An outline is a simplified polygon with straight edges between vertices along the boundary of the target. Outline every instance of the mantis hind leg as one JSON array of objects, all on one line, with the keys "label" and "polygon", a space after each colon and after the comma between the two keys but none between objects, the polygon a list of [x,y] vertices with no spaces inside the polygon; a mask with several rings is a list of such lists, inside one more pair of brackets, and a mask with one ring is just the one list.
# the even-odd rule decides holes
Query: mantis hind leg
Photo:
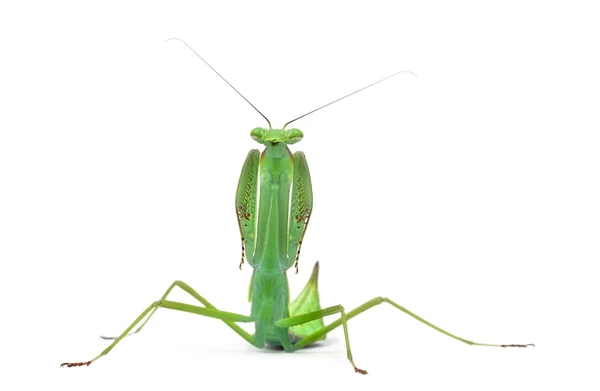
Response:
[{"label": "mantis hind leg", "polygon": [[[385,297],[377,297],[371,300],[370,300],[348,313],[347,318],[350,319],[359,314],[375,306],[385,302],[389,304],[430,327],[452,338],[467,344],[469,345],[499,347],[523,347],[534,346],[534,344],[492,344],[475,342],[462,338],[448,332],[417,315],[404,307]],[[336,321],[326,327],[326,328],[332,326],[332,329],[339,326],[339,321]]]},{"label": "mantis hind leg", "polygon": [[[173,288],[177,286],[200,302],[207,308],[216,309],[216,307],[209,302],[192,288],[187,284],[182,281],[178,280],[173,282],[160,299],[161,301],[165,300],[173,289]],[[143,328],[158,309],[158,306],[153,308],[139,327],[134,331],[127,334],[126,336],[130,336],[139,332]],[[240,327],[235,323],[223,320],[225,324],[226,324],[245,339],[248,340],[248,334]],[[118,337],[111,337],[101,336],[102,339],[109,340],[114,340]]]},{"label": "mantis hind leg", "polygon": [[[533,344],[491,344],[474,342],[457,336],[446,331],[415,314],[404,307],[385,297],[377,297],[370,300],[346,314],[341,306],[333,307],[318,311],[281,320],[277,325],[281,327],[287,327],[311,321],[317,318],[326,316],[337,312],[341,313],[341,317],[337,320],[317,331],[303,338],[292,346],[292,351],[300,349],[320,339],[325,335],[334,329],[342,325],[344,329],[348,357],[357,372],[366,373],[366,371],[360,371],[354,364],[352,360],[347,329],[347,321],[369,309],[384,302],[389,304],[430,327],[454,339],[470,345],[500,347],[521,347],[536,346]],[[339,307],[338,311],[332,310]]]},{"label": "mantis hind leg", "polygon": [[[78,366],[88,366],[101,357],[107,354],[124,338],[139,331],[156,311],[160,307],[192,313],[222,320],[239,335],[251,344],[255,345],[255,338],[240,327],[234,322],[252,322],[253,318],[249,316],[217,310],[214,306],[201,296],[194,290],[182,281],[175,281],[168,289],[160,300],[153,303],[140,314],[129,327],[126,328],[121,335],[115,338],[102,337],[105,339],[114,339],[114,342],[105,349],[97,356],[89,361],[68,363],[70,362],[61,363],[61,366],[73,367]],[[206,307],[200,307],[182,303],[165,300],[166,297],[175,286],[178,286],[200,301]],[[145,320],[135,332],[130,332],[145,319]]]}]

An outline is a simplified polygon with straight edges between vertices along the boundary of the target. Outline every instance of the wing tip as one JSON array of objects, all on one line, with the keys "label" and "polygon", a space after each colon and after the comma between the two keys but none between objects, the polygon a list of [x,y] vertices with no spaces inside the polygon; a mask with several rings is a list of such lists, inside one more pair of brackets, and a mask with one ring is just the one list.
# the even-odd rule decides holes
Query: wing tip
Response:
[{"label": "wing tip", "polygon": [[316,283],[318,279],[319,271],[319,261],[316,261],[315,265],[314,265],[312,273],[310,279],[312,282],[314,279],[315,283]]}]

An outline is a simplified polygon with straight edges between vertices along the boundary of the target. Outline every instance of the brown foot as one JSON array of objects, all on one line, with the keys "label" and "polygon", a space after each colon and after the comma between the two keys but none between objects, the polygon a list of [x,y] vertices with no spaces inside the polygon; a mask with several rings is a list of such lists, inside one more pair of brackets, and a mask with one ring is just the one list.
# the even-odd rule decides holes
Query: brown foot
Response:
[{"label": "brown foot", "polygon": [[365,375],[369,373],[365,370],[355,367],[354,368],[355,372],[358,373]]},{"label": "brown foot", "polygon": [[525,348],[530,346],[535,347],[535,345],[533,344],[510,344],[508,345],[501,345],[501,347],[512,347]]},{"label": "brown foot", "polygon": [[87,362],[67,363],[63,363],[59,366],[61,367],[65,367],[63,366],[70,367],[88,366],[91,364],[91,361],[87,361]]}]

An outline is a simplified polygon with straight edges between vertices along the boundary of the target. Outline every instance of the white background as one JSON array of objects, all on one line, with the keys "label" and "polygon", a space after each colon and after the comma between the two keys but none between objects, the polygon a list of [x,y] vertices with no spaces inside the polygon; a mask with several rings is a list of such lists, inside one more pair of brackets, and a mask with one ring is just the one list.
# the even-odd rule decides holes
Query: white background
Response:
[{"label": "white background", "polygon": [[[143,2],[102,2],[92,6],[74,2],[22,2],[0,6],[0,190],[1,389],[144,389],[279,389],[527,390],[536,389],[598,389],[598,280],[600,201],[598,19],[589,2],[502,2],[492,7],[476,1],[428,2],[315,3]],[[410,70],[419,76],[401,75],[295,123],[306,138],[292,149],[306,152],[313,180],[315,204],[301,259],[299,276],[289,273],[293,296],[304,286],[315,260],[321,260],[321,299],[324,306],[342,303],[348,310],[379,294],[387,296],[453,333],[475,341],[495,343],[536,343],[536,349],[473,348],[441,335],[388,306],[379,306],[351,321],[349,328],[356,364],[371,372],[366,378],[354,374],[346,359],[342,330],[336,330],[321,347],[290,354],[252,348],[219,321],[161,309],[143,331],[88,368],[59,369],[60,362],[90,360],[108,344],[97,336],[118,334],[176,279],[185,280],[221,309],[248,314],[247,291],[251,268],[237,269],[240,253],[233,199],[241,165],[249,149],[258,147],[248,136],[253,127],[266,125],[264,120],[181,43],[164,41],[172,36],[186,40],[277,125],[398,70]],[[191,301],[177,291],[172,299]]]}]

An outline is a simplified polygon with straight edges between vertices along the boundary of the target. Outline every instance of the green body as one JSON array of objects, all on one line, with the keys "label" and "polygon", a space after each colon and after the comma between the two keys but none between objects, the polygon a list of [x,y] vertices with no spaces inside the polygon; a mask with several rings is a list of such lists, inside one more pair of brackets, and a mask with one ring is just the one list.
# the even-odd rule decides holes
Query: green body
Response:
[{"label": "green body", "polygon": [[277,322],[287,318],[320,309],[316,280],[317,269],[300,297],[290,306],[290,297],[286,271],[297,262],[302,241],[312,208],[312,189],[308,167],[303,152],[291,153],[287,145],[301,140],[302,134],[298,129],[279,130],[256,128],[250,133],[255,140],[266,146],[262,154],[256,149],[250,151],[243,166],[236,195],[236,211],[242,237],[242,255],[254,269],[250,287],[251,315],[255,323],[255,346],[260,347],[267,343],[291,350],[292,342],[324,326],[321,318],[290,331],[287,327],[278,327]]},{"label": "green body", "polygon": [[[242,241],[242,264],[246,260],[254,269],[251,281],[249,295],[252,303],[250,316],[219,310],[212,304],[183,281],[174,281],[161,298],[147,307],[121,335],[115,338],[113,342],[96,357],[88,361],[60,364],[67,367],[86,366],[107,354],[124,338],[140,331],[159,308],[178,310],[221,320],[235,332],[254,346],[262,348],[266,343],[283,347],[284,351],[292,352],[324,338],[326,334],[338,327],[343,326],[347,357],[356,372],[363,374],[368,372],[355,366],[351,352],[347,321],[367,310],[382,303],[386,303],[434,329],[450,337],[470,345],[509,347],[524,347],[529,345],[498,345],[478,343],[461,338],[436,326],[389,299],[384,297],[375,297],[347,313],[342,305],[321,309],[317,283],[318,275],[318,262],[314,268],[311,277],[299,296],[291,304],[286,271],[297,264],[304,234],[311,214],[313,202],[310,175],[303,152],[291,153],[287,146],[301,140],[303,136],[299,129],[281,130],[271,129],[269,121],[269,129],[255,128],[251,133],[252,138],[266,147],[262,153],[257,150],[251,150],[243,166],[236,195],[235,204]],[[198,301],[202,306],[170,301],[166,298],[176,285]],[[239,326],[239,323],[255,323],[255,334],[251,335]],[[339,314],[340,318],[325,326],[322,317]],[[395,74],[334,101],[335,102],[389,78]],[[331,104],[332,102],[286,123],[286,125],[313,112]]]}]

